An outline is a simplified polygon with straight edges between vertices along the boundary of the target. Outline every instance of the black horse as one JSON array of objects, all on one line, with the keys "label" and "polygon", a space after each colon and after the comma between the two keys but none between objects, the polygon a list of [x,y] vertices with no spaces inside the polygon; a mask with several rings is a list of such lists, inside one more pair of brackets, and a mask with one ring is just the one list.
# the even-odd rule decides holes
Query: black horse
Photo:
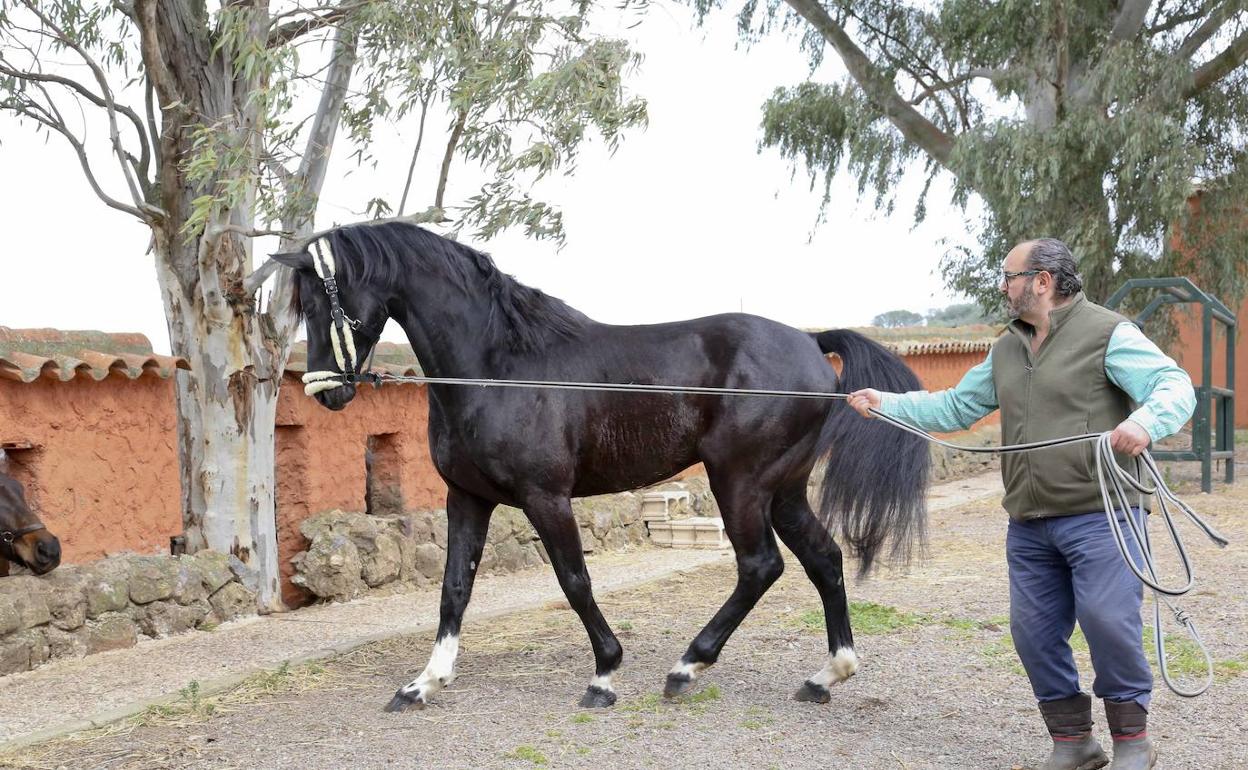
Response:
[{"label": "black horse", "polygon": [[[420,707],[453,679],[460,630],[493,510],[500,503],[522,508],[545,546],[565,596],[587,628],[597,669],[581,704],[608,707],[616,698],[610,679],[622,661],[622,648],[595,603],[569,498],[633,489],[661,481],[700,461],[704,464],[738,563],[738,581],[730,597],[694,640],[667,678],[666,695],[688,691],[699,672],[716,661],[730,635],[785,567],[772,530],[794,552],[821,596],[827,621],[828,661],[798,692],[799,699],[827,702],[830,685],[851,676],[857,668],[843,582],[841,551],[828,532],[839,530],[865,573],[890,538],[895,556],[904,556],[923,535],[928,452],[922,441],[874,421],[862,420],[841,402],[723,395],[674,395],[476,387],[429,385],[432,460],[448,486],[449,539],[437,639],[429,664],[418,678],[397,691],[386,710]],[[391,222],[338,228],[314,239],[302,252],[274,255],[275,260],[296,270],[297,305],[307,323],[309,371],[324,370],[308,389],[325,407],[339,411],[355,396],[355,383],[329,375],[345,368],[358,372],[389,317],[400,323],[427,376],[826,391],[871,386],[893,390],[915,389],[919,382],[897,357],[859,334],[837,329],[812,336],[761,317],[733,314],[655,325],[605,325],[500,272],[487,255],[409,224]],[[827,458],[817,517],[807,501],[807,481],[820,458]],[[835,351],[844,360],[841,380],[823,355]]]},{"label": "black horse", "polygon": [[49,532],[27,505],[21,484],[5,473],[2,459],[0,459],[0,576],[8,575],[10,562],[15,562],[28,568],[36,574],[45,574],[56,568],[60,564],[61,550],[59,540]]}]

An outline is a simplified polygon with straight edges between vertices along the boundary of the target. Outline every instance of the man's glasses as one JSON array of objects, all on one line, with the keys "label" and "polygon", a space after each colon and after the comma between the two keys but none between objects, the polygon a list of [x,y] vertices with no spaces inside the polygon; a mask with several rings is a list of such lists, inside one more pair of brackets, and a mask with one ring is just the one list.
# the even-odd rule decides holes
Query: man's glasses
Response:
[{"label": "man's glasses", "polygon": [[1025,270],[1016,272],[1002,271],[1003,279],[1003,283],[1007,285],[1014,278],[1022,276],[1033,276],[1045,271],[1037,270]]}]

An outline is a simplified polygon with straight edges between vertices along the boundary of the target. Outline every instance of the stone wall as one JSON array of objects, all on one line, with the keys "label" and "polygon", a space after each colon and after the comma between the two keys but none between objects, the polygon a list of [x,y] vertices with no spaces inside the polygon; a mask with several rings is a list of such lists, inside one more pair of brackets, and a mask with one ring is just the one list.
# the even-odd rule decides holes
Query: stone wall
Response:
[{"label": "stone wall", "polygon": [[[408,586],[426,587],[440,584],[446,556],[447,523],[445,510],[427,512],[377,515],[337,511],[316,515],[302,522],[300,529],[310,545],[293,559],[295,574],[291,582],[321,599],[343,601],[359,597],[373,589]],[[641,497],[639,493],[624,493],[573,500],[573,507],[584,551],[625,550],[647,543],[646,529],[641,519]],[[549,564],[549,557],[522,511],[502,505],[493,513],[479,572],[498,574]]]},{"label": "stone wall", "polygon": [[[999,455],[986,453],[968,453],[954,450],[931,443],[930,448],[932,461],[931,472],[931,483],[942,483],[990,471],[999,471],[1000,465]],[[986,425],[975,430],[956,434],[945,438],[953,443],[964,446],[980,447],[1000,445],[1001,433],[999,425]]]},{"label": "stone wall", "polygon": [[196,628],[201,629],[256,612],[255,590],[242,584],[238,575],[246,569],[235,557],[206,550],[193,556],[117,556],[82,566],[66,566],[44,576],[20,575],[0,578],[0,675],[32,669],[51,659],[73,657],[133,646],[141,636],[162,637]]}]

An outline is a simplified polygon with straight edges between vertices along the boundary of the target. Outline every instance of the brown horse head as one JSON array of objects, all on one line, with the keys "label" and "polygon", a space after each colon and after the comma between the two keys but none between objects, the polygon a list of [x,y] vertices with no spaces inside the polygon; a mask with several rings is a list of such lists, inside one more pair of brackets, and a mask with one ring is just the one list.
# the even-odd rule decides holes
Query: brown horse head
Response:
[{"label": "brown horse head", "polygon": [[7,574],[9,560],[27,567],[36,574],[47,574],[59,565],[61,557],[61,547],[58,539],[48,531],[27,505],[21,485],[14,479],[0,471],[0,575]]}]

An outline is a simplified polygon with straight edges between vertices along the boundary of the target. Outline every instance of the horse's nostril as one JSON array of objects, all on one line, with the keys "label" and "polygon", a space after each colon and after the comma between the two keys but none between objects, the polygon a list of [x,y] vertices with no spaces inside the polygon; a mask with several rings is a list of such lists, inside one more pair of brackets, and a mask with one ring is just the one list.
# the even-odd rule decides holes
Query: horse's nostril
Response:
[{"label": "horse's nostril", "polygon": [[38,544],[36,550],[39,557],[44,560],[48,561],[59,558],[61,553],[61,548],[58,540],[53,539],[49,541],[41,540]]}]

